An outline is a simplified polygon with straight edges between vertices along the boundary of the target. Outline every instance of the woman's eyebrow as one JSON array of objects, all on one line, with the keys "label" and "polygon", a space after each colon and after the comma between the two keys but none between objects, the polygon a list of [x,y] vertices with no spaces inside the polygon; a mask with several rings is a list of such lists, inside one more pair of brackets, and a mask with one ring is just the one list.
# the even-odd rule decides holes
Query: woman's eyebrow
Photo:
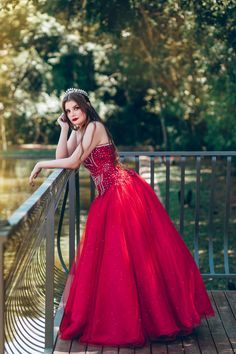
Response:
[{"label": "woman's eyebrow", "polygon": [[[76,106],[80,106],[77,104],[76,104],[72,107],[75,108]],[[70,110],[68,109],[70,108],[66,109],[66,110]]]}]

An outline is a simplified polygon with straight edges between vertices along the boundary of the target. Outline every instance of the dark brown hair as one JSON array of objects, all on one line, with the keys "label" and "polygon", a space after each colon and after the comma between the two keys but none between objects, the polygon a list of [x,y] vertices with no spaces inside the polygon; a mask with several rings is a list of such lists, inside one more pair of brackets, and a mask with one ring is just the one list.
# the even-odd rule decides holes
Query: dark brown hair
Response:
[{"label": "dark brown hair", "polygon": [[[66,95],[65,95],[62,101],[62,106],[66,119],[67,122],[72,130],[77,130],[80,128],[78,127],[73,125],[67,116],[67,114],[65,108],[65,103],[69,101],[74,101],[78,104],[80,108],[86,115],[86,119],[82,128],[83,128],[82,136],[80,141],[82,149],[82,154],[78,157],[81,158],[84,152],[82,141],[87,127],[90,122],[97,121],[103,124],[104,127],[107,133],[109,141],[113,146],[115,151],[116,158],[115,162],[116,164],[120,164],[119,155],[111,134],[96,111],[93,107],[88,97],[80,93],[72,92]],[[96,124],[95,127],[91,141],[92,142],[96,127]]]}]

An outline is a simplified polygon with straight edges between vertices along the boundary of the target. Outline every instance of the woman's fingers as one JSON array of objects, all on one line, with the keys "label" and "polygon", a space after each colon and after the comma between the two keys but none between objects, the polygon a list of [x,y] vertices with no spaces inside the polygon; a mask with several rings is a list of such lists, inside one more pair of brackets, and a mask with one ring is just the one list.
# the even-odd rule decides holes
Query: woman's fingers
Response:
[{"label": "woman's fingers", "polygon": [[34,186],[33,181],[33,179],[36,179],[39,173],[40,172],[37,172],[33,174],[32,173],[29,179],[29,184],[33,186]]},{"label": "woman's fingers", "polygon": [[68,125],[67,119],[66,121],[66,117],[64,113],[63,113],[58,117],[57,122],[62,128],[66,127],[70,127]]},{"label": "woman's fingers", "polygon": [[33,185],[33,180],[31,176],[29,179],[29,184],[33,186],[34,184]]}]

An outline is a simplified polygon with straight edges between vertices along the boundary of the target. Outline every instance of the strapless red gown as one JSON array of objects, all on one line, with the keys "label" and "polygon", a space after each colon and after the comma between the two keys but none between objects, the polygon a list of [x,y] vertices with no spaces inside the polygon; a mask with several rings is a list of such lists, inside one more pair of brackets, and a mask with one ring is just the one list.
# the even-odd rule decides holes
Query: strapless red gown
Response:
[{"label": "strapless red gown", "polygon": [[192,332],[193,328],[199,325],[203,316],[214,316],[214,311],[198,268],[191,253],[176,229],[168,214],[155,193],[148,183],[132,169],[127,169],[115,164],[115,157],[113,145],[109,144],[103,144],[96,147],[84,161],[84,165],[90,172],[99,193],[91,204],[83,236],[77,251],[77,255],[70,272],[64,295],[64,313],[59,330],[59,338],[64,339],[73,339],[77,338],[79,343],[88,344],[113,346],[141,346],[151,341],[175,339],[177,335],[186,335]]}]

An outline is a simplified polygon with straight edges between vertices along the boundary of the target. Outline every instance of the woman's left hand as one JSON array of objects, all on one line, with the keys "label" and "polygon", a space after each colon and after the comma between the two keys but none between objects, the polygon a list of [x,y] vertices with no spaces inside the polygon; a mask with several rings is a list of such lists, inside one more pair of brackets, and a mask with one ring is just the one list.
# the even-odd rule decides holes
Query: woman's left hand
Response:
[{"label": "woman's left hand", "polygon": [[29,178],[29,184],[33,186],[34,186],[33,179],[36,179],[39,174],[40,173],[42,169],[39,164],[38,162],[33,169]]}]

